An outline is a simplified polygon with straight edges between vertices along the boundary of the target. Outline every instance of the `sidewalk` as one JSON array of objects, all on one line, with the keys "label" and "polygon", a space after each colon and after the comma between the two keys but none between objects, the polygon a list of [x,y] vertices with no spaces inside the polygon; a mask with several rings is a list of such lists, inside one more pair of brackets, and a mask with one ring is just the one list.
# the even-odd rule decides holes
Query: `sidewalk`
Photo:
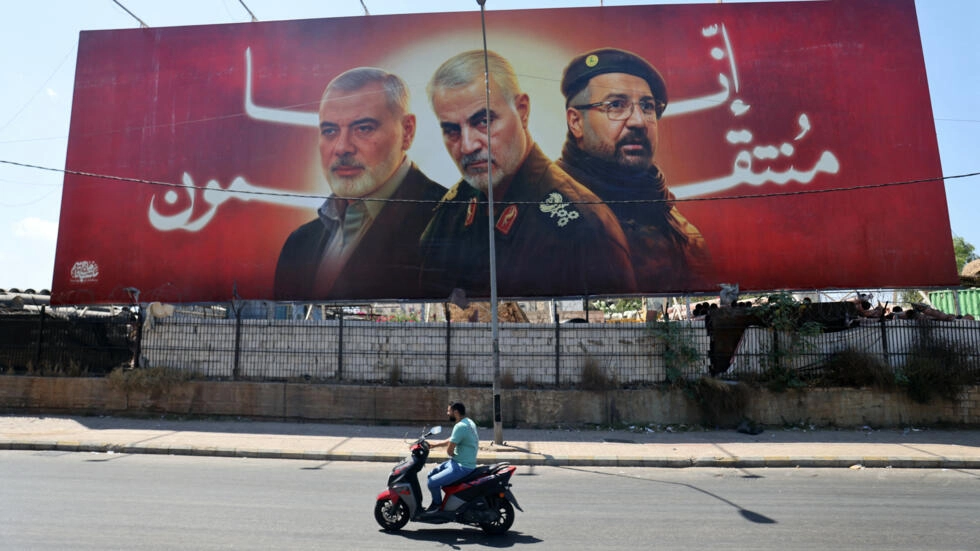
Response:
[{"label": "sidewalk", "polygon": [[[480,428],[480,463],[507,462],[519,465],[656,467],[823,467],[856,468],[871,467],[980,469],[980,430],[910,429],[799,429],[770,428],[755,436],[731,430],[695,431],[669,426],[629,430],[587,429],[503,429],[504,445],[494,446],[492,428]],[[422,427],[410,427],[216,420],[135,419],[107,417],[39,416],[0,415],[0,450],[48,450],[132,454],[136,453],[259,458],[303,459],[321,461],[370,461],[395,463],[407,454],[407,444],[419,435]]]}]

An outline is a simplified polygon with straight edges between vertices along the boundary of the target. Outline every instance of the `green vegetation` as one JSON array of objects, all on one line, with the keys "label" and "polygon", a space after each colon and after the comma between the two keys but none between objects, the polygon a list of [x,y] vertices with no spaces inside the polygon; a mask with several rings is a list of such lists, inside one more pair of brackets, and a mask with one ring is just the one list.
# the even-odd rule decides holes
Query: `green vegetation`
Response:
[{"label": "green vegetation", "polygon": [[682,322],[672,321],[664,321],[660,322],[650,322],[646,325],[657,341],[663,344],[663,350],[662,355],[666,372],[666,380],[668,384],[678,384],[685,379],[685,374],[693,371],[698,362],[702,357],[695,344],[688,326]]},{"label": "green vegetation", "polygon": [[953,246],[957,269],[957,273],[960,273],[966,264],[978,258],[975,252],[975,246],[968,242],[963,238],[957,236],[953,238]]},{"label": "green vegetation", "polygon": [[754,306],[751,310],[764,324],[773,330],[773,345],[765,361],[765,373],[757,380],[774,392],[782,392],[787,390],[804,388],[807,384],[802,378],[796,361],[802,353],[811,346],[806,338],[818,335],[824,330],[821,324],[810,321],[803,321],[803,314],[808,305],[796,300],[790,293],[778,293],[768,296],[768,302]]},{"label": "green vegetation", "polygon": [[590,302],[590,308],[600,311],[607,315],[614,313],[622,313],[630,311],[637,311],[645,308],[643,299],[619,299],[615,300],[594,300]]}]

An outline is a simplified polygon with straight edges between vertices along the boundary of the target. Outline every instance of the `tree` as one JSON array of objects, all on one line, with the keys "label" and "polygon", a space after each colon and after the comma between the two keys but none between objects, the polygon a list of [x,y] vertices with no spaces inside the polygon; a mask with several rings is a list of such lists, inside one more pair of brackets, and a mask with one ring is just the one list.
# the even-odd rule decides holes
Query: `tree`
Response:
[{"label": "tree", "polygon": [[618,299],[616,300],[594,300],[590,302],[591,308],[599,310],[608,315],[614,313],[623,313],[629,311],[638,311],[645,307],[643,299]]},{"label": "tree", "polygon": [[966,264],[978,258],[975,252],[975,247],[963,238],[958,236],[953,236],[953,247],[956,260],[957,269],[957,273],[960,273]]}]

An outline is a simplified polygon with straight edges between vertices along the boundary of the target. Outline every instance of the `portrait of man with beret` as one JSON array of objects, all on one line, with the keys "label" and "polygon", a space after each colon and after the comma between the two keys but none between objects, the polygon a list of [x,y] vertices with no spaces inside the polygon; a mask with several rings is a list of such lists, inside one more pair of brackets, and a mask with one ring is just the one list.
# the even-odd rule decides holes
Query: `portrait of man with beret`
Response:
[{"label": "portrait of man with beret", "polygon": [[573,59],[564,70],[560,88],[566,100],[567,137],[557,164],[565,171],[607,203],[616,216],[627,238],[632,263],[639,291],[683,291],[712,285],[709,258],[703,237],[697,228],[684,217],[675,205],[664,175],[654,162],[659,136],[659,122],[668,102],[666,83],[659,71],[643,58],[631,52],[614,48],[602,48],[583,53]]}]

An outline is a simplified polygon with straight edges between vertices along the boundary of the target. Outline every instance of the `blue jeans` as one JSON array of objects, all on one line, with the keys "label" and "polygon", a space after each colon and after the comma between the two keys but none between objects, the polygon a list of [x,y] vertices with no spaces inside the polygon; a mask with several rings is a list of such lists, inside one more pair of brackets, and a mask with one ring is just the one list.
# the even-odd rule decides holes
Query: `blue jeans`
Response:
[{"label": "blue jeans", "polygon": [[463,478],[474,469],[462,466],[454,460],[450,459],[442,463],[433,469],[428,475],[428,480],[427,484],[432,496],[432,504],[441,504],[442,500],[441,488],[451,484]]}]

